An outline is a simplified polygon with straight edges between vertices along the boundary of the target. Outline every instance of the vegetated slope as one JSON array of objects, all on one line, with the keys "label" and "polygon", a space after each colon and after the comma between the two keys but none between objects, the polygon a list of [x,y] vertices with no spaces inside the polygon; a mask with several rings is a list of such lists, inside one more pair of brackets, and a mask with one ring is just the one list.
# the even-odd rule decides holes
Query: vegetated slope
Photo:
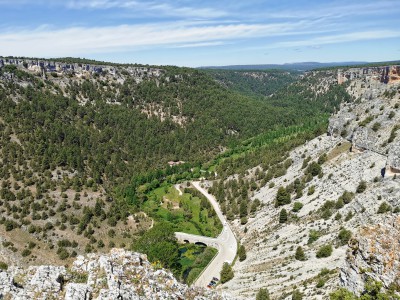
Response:
[{"label": "vegetated slope", "polygon": [[283,87],[286,86],[295,81],[299,78],[299,73],[295,71],[265,70],[261,71],[247,70],[236,70],[208,69],[207,72],[218,82],[223,86],[236,91],[245,95],[266,97],[274,93]]},{"label": "vegetated slope", "polygon": [[[357,293],[363,292],[369,295],[379,292],[381,283],[389,295],[397,292],[399,268],[393,248],[385,237],[381,237],[376,232],[387,232],[389,227],[397,232],[398,224],[400,185],[396,175],[400,170],[400,141],[398,135],[400,120],[398,110],[400,103],[400,89],[398,83],[398,67],[392,67],[390,73],[390,84],[381,83],[382,74],[387,68],[343,71],[349,77],[346,88],[348,94],[339,111],[331,117],[327,135],[323,134],[290,151],[275,155],[276,159],[257,164],[255,159],[246,172],[238,164],[234,169],[242,171],[215,183],[212,192],[218,195],[223,203],[241,195],[232,193],[232,187],[245,185],[253,203],[257,203],[261,209],[249,213],[246,220],[232,218],[237,234],[247,251],[247,259],[234,265],[235,277],[223,287],[243,299],[253,298],[258,290],[266,288],[276,297],[288,298],[293,294],[302,294],[305,299],[328,299],[330,293],[343,286]],[[332,299],[357,299],[349,292],[342,290],[334,294]],[[233,206],[238,208],[237,203],[226,205],[228,218]],[[395,215],[389,221],[387,215]],[[350,241],[350,248],[346,245]]]},{"label": "vegetated slope", "polygon": [[[146,200],[144,183],[156,188],[167,174],[172,182],[181,176],[188,178],[201,175],[190,171],[190,166],[210,159],[225,147],[273,128],[279,123],[283,126],[290,125],[306,117],[306,106],[317,114],[323,105],[312,108],[316,102],[301,102],[295,99],[285,107],[277,107],[223,88],[208,75],[197,70],[168,67],[121,66],[93,65],[82,62],[57,62],[7,59],[2,61],[0,86],[1,208],[2,251],[9,262],[35,263],[60,262],[83,252],[106,251],[116,245],[129,247],[133,237],[152,226],[149,217],[139,211],[141,203]],[[187,161],[191,164],[181,167],[186,172],[174,177],[173,174],[179,172],[179,167],[169,168],[166,163],[171,160]],[[125,192],[125,198],[114,191],[129,183],[133,176],[132,192]],[[142,173],[157,174],[153,178]]]}]

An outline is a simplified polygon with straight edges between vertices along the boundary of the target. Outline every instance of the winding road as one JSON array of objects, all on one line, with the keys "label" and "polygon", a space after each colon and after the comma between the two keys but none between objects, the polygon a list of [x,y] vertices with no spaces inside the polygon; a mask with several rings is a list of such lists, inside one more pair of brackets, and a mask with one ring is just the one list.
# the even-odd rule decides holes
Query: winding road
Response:
[{"label": "winding road", "polygon": [[217,201],[214,196],[210,194],[200,186],[200,182],[196,181],[197,182],[191,182],[193,186],[201,192],[209,201],[213,207],[223,226],[222,230],[218,237],[214,238],[179,232],[174,233],[180,242],[188,242],[193,243],[200,242],[217,249],[218,253],[205,269],[203,271],[194,283],[195,286],[203,287],[207,286],[214,276],[215,277],[220,278],[220,272],[224,262],[232,263],[237,253],[237,242],[234,234],[221,211]]}]

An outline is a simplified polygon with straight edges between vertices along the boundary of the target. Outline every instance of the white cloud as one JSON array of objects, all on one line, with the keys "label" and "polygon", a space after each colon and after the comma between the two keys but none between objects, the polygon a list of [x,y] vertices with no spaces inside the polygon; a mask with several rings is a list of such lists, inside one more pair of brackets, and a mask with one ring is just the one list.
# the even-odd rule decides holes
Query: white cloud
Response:
[{"label": "white cloud", "polygon": [[400,10],[398,0],[382,0],[380,1],[359,1],[359,3],[349,3],[348,1],[340,3],[329,3],[321,2],[321,5],[315,5],[306,9],[297,8],[297,9],[274,11],[269,11],[261,13],[264,17],[284,19],[293,19],[316,18],[334,18],[353,17],[365,15],[372,15],[393,13]]},{"label": "white cloud", "polygon": [[216,46],[225,45],[228,43],[221,41],[216,41],[212,42],[207,42],[193,43],[174,45],[170,47],[172,48],[188,48],[203,47]]},{"label": "white cloud", "polygon": [[145,25],[126,25],[106,27],[94,27],[90,28],[78,27],[63,29],[51,29],[46,27],[35,30],[16,30],[0,33],[0,47],[2,55],[33,56],[53,56],[76,55],[122,51],[129,51],[142,49],[147,47],[168,46],[203,45],[207,43],[219,43],[230,40],[272,36],[297,33],[299,29],[299,23],[257,24],[234,24],[202,25],[186,22],[169,23]]},{"label": "white cloud", "polygon": [[376,30],[372,31],[366,31],[346,33],[340,34],[323,36],[295,41],[279,42],[272,46],[273,48],[288,47],[313,46],[319,46],[325,44],[332,44],[358,41],[369,40],[383,39],[400,37],[400,31],[390,30]]},{"label": "white cloud", "polygon": [[219,10],[215,8],[182,6],[180,7],[173,5],[166,2],[146,1],[122,0],[95,0],[81,1],[74,0],[66,2],[66,6],[71,9],[93,9],[104,10],[114,8],[124,9],[129,11],[150,13],[161,16],[176,16],[186,18],[190,17],[207,18],[205,19],[222,17],[227,15],[227,12]]}]

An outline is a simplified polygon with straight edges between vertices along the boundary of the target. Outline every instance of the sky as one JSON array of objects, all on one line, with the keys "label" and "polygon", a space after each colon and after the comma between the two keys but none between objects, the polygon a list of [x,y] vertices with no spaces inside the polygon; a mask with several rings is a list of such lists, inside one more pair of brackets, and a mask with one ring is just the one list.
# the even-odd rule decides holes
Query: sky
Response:
[{"label": "sky", "polygon": [[398,23],[400,12],[400,0],[254,0],[231,1],[227,0],[204,0],[200,1],[186,0],[148,0],[0,0],[0,56],[55,57],[81,57],[114,62],[186,66],[190,67],[228,65],[305,62],[384,61],[400,59],[400,27]]}]

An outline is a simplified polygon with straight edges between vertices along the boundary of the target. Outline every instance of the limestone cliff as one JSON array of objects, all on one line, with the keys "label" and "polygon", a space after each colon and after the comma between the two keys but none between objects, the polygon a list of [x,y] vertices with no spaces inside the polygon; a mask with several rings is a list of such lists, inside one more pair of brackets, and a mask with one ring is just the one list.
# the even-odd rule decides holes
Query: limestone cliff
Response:
[{"label": "limestone cliff", "polygon": [[346,263],[341,269],[340,277],[342,285],[354,292],[358,294],[363,291],[365,283],[369,278],[382,282],[385,288],[389,288],[391,285],[400,286],[400,216],[393,216],[389,218],[384,218],[377,224],[364,226],[359,229],[355,237],[349,243],[349,248],[347,251]]}]

